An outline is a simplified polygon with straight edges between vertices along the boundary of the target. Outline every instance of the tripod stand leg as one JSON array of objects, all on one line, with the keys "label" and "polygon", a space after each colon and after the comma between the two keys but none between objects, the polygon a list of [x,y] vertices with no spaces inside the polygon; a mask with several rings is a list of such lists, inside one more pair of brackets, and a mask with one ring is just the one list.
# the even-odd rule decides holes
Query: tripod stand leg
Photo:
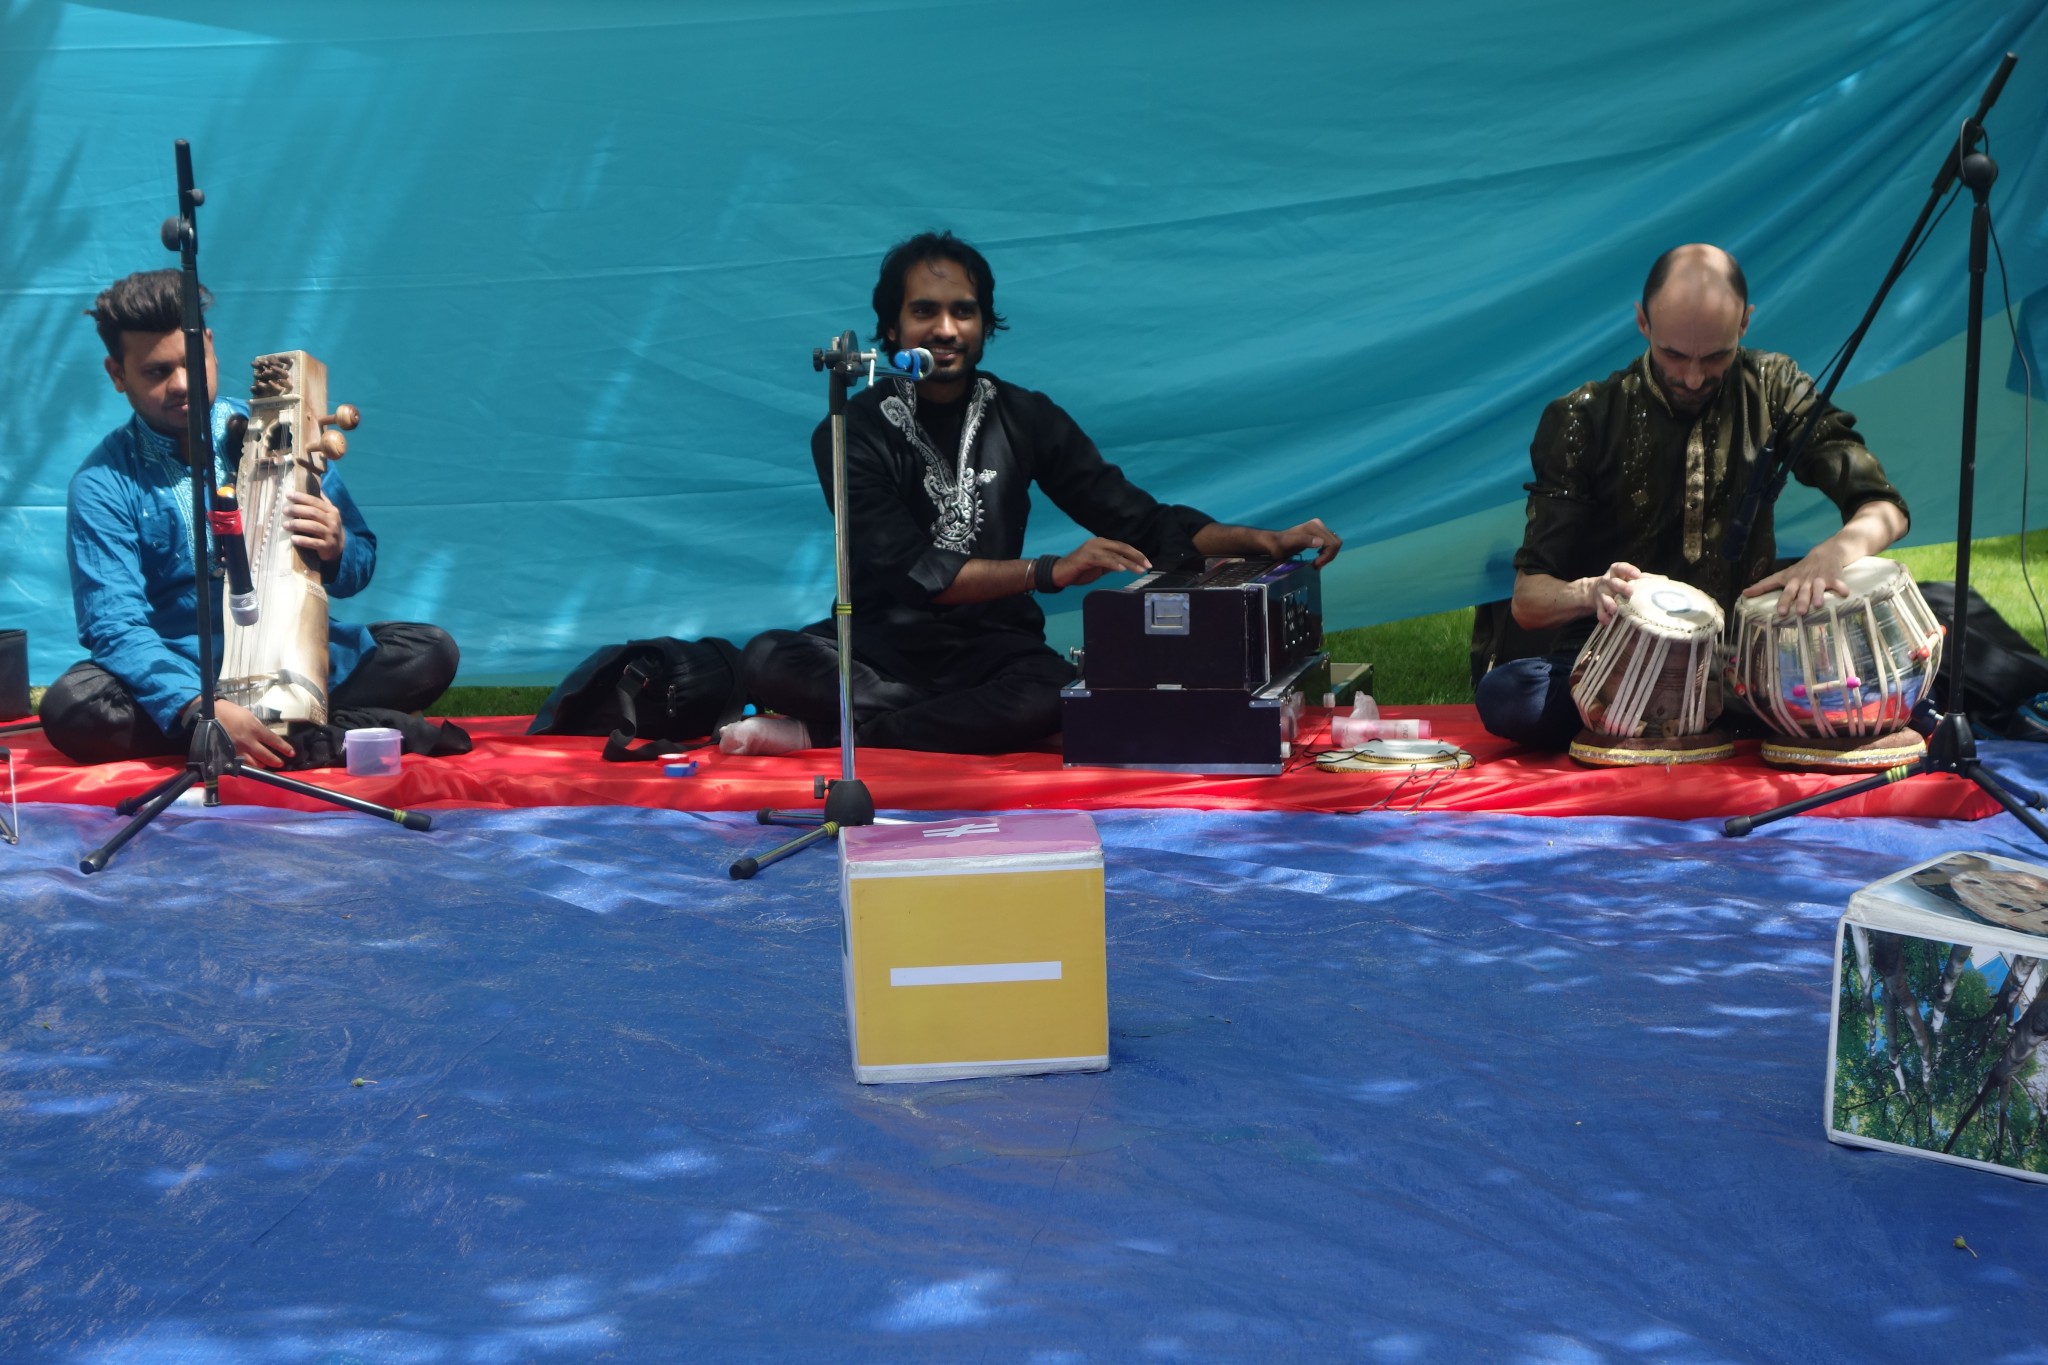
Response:
[{"label": "tripod stand leg", "polygon": [[828,821],[785,843],[757,856],[742,857],[730,866],[729,874],[733,880],[750,879],[762,868],[791,855],[813,844],[836,836],[840,830],[838,824]]},{"label": "tripod stand leg", "polygon": [[234,775],[298,794],[311,797],[361,813],[381,817],[413,830],[423,831],[431,829],[431,817],[424,813],[383,806],[343,793],[326,789],[248,764],[238,759],[226,770]]},{"label": "tripod stand leg", "polygon": [[2048,825],[2022,804],[2021,800],[1980,765],[1972,765],[1965,774],[2043,841],[2048,843]]},{"label": "tripod stand leg", "polygon": [[1733,837],[1744,836],[1758,826],[1889,785],[1927,769],[1917,764],[1903,765],[1832,790],[1803,798],[1752,816],[1733,817],[1724,822],[1723,834]]},{"label": "tripod stand leg", "polygon": [[6,763],[8,778],[7,802],[10,814],[0,821],[0,839],[11,845],[18,845],[20,841],[20,822],[14,762],[11,751],[0,747],[0,757],[4,757]]},{"label": "tripod stand leg", "polygon": [[165,779],[157,785],[117,803],[114,808],[116,813],[123,816],[132,815],[155,800],[159,794],[176,783],[180,793],[199,779],[197,773],[179,773]]},{"label": "tripod stand leg", "polygon": [[2018,801],[2022,806],[2038,811],[2044,809],[2043,799],[2040,793],[2033,789],[2007,782],[1999,784],[2007,794]]},{"label": "tripod stand leg", "polygon": [[133,811],[133,818],[106,843],[80,860],[80,872],[88,875],[104,869],[112,857],[137,833],[201,778],[198,768],[189,766],[140,798],[130,798],[135,803],[125,802],[117,810],[124,815]]}]

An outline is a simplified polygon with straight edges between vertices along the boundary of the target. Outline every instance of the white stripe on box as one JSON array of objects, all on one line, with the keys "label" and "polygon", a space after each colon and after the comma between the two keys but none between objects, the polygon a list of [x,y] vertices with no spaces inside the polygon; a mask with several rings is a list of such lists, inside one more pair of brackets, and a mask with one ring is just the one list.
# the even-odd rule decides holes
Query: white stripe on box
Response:
[{"label": "white stripe on box", "polygon": [[910,987],[1036,981],[1054,981],[1062,979],[1062,962],[1054,961],[966,964],[920,967],[891,967],[889,984],[893,987]]}]

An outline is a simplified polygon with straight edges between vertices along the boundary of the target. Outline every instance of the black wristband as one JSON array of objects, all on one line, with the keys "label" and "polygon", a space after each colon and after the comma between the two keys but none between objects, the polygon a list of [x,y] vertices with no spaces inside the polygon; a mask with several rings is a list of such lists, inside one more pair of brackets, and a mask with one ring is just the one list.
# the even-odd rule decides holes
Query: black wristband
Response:
[{"label": "black wristband", "polygon": [[1053,554],[1043,554],[1036,559],[1034,566],[1034,587],[1036,592],[1044,594],[1054,594],[1062,591],[1054,576],[1054,571],[1060,556]]}]

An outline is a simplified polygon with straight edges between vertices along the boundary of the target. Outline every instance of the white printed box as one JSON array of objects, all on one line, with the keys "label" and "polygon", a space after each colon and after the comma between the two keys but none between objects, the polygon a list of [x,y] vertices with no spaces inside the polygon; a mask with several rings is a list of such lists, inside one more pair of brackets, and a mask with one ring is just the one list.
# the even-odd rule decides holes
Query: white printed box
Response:
[{"label": "white printed box", "polygon": [[1838,928],[1825,1123],[1829,1139],[2048,1182],[2048,868],[1983,853],[1951,853],[1880,880],[1854,893]]},{"label": "white printed box", "polygon": [[841,835],[844,978],[855,1075],[861,1083],[928,1081],[993,1075],[1102,1070],[1108,1066],[1103,860],[1094,821],[1083,813],[1037,813],[847,828]]}]

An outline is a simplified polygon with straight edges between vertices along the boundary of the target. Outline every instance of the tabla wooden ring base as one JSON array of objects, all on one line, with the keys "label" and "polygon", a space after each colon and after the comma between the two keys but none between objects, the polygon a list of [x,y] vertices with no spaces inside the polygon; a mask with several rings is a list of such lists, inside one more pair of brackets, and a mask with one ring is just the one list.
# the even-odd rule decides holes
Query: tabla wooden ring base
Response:
[{"label": "tabla wooden ring base", "polygon": [[1783,768],[1852,771],[1881,771],[1920,760],[1926,753],[1926,742],[1917,732],[1907,729],[1880,736],[1803,737],[1775,736],[1763,742],[1761,756],[1766,763]]},{"label": "tabla wooden ring base", "polygon": [[1701,763],[1733,758],[1734,746],[1725,733],[1711,729],[1697,734],[1682,736],[1629,738],[1603,734],[1585,728],[1569,746],[1570,757],[1588,765],[1621,767]]}]

